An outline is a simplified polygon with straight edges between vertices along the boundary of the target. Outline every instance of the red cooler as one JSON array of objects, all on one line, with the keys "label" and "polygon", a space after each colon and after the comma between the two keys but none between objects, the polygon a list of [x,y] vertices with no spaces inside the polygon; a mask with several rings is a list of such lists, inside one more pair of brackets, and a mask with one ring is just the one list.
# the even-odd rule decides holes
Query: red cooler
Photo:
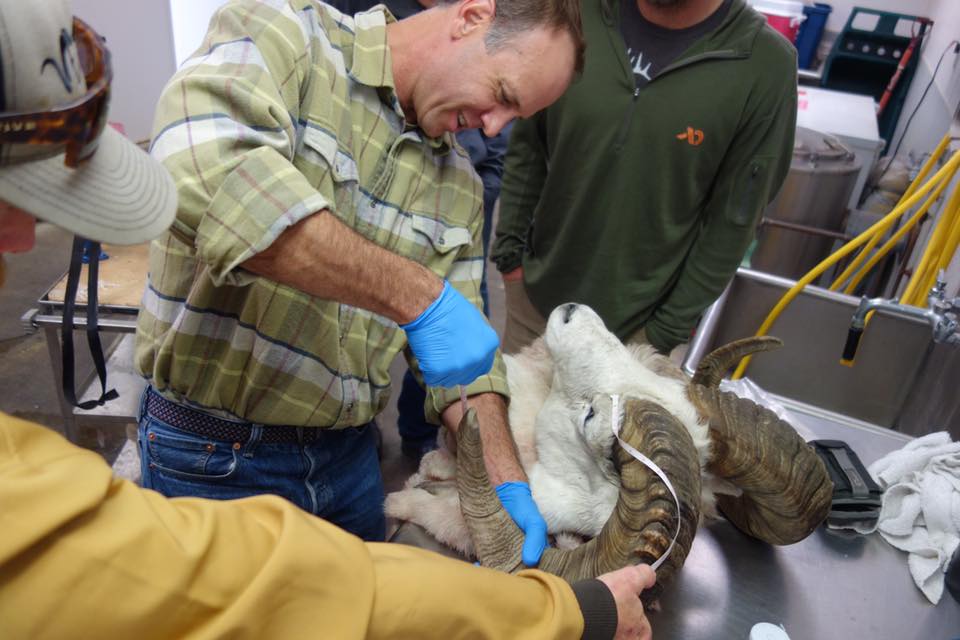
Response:
[{"label": "red cooler", "polygon": [[804,20],[803,2],[795,0],[750,0],[751,6],[766,17],[770,26],[785,36],[791,43],[795,43],[796,37],[800,24]]}]

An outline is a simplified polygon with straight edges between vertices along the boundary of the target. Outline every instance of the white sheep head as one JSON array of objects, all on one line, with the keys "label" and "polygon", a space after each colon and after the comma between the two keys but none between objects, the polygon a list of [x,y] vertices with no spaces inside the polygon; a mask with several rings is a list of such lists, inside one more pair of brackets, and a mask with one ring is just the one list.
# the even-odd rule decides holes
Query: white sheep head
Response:
[{"label": "white sheep head", "polygon": [[[554,363],[553,384],[537,418],[536,432],[538,464],[554,464],[543,456],[562,456],[563,438],[558,433],[577,434],[581,445],[605,457],[597,463],[602,470],[608,460],[621,476],[616,506],[595,539],[571,551],[546,550],[539,568],[575,581],[636,562],[651,562],[664,554],[679,524],[677,544],[658,572],[660,586],[681,567],[692,544],[701,508],[701,481],[705,470],[735,483],[741,494],[722,498],[724,513],[743,531],[770,542],[784,544],[806,537],[825,517],[832,488],[821,462],[789,426],[763,407],[716,390],[721,374],[747,353],[771,348],[780,342],[770,338],[734,343],[708,356],[691,385],[657,374],[605,329],[597,314],[585,306],[569,304],[556,308],[547,323],[546,344]],[[461,508],[482,564],[510,571],[519,570],[522,535],[499,504],[486,476],[474,412],[468,412],[458,430],[457,483]],[[650,470],[613,443],[608,398],[612,394],[625,394],[622,437],[663,469],[676,488],[680,504],[680,514],[664,484]],[[694,437],[702,435],[708,422],[715,450],[695,444]],[[655,589],[644,597],[654,600],[660,591]]]}]

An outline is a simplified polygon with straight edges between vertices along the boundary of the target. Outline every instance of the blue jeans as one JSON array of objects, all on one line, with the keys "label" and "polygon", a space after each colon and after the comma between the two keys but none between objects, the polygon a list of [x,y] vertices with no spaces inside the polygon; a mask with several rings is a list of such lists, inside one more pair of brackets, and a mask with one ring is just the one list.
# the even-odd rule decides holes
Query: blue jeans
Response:
[{"label": "blue jeans", "polygon": [[186,431],[164,422],[146,411],[146,394],[152,391],[148,388],[144,395],[139,423],[139,442],[143,486],[169,497],[189,496],[216,499],[234,499],[263,494],[275,494],[324,519],[368,541],[385,540],[384,491],[376,449],[376,430],[369,424],[362,427],[339,430],[324,430],[310,443],[266,443],[261,440],[265,426],[249,423],[250,434],[245,442],[220,441]]},{"label": "blue jeans", "polygon": [[424,405],[426,398],[426,392],[417,382],[413,374],[407,369],[402,382],[401,391],[397,401],[398,417],[398,432],[404,442],[424,450],[435,448],[438,434],[438,426],[428,423],[424,416]]}]

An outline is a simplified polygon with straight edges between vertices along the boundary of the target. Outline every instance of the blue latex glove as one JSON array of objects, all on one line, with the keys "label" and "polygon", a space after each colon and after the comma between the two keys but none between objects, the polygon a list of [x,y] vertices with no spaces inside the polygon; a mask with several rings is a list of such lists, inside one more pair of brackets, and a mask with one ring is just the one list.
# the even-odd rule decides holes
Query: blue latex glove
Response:
[{"label": "blue latex glove", "polygon": [[406,332],[410,348],[417,359],[426,384],[432,386],[450,387],[470,384],[478,377],[489,372],[492,366],[499,339],[480,311],[445,280],[444,287],[439,297],[415,320],[400,327]]},{"label": "blue latex glove", "polygon": [[522,551],[522,562],[529,567],[534,567],[538,565],[542,554],[547,545],[547,526],[532,497],[529,485],[525,482],[505,482],[495,488],[496,493],[501,502],[508,513],[525,535],[525,539]]}]

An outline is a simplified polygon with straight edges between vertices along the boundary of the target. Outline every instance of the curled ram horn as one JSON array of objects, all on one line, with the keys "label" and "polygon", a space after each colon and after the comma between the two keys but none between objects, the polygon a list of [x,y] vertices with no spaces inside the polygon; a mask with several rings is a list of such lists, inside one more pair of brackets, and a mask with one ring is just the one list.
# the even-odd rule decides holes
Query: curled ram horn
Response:
[{"label": "curled ram horn", "polygon": [[[537,568],[560,576],[571,582],[594,577],[633,564],[652,563],[666,552],[679,523],[676,505],[667,487],[658,476],[622,448],[615,445],[615,460],[621,479],[619,497],[613,512],[597,537],[574,549],[564,550],[547,548]],[[674,486],[680,504],[679,533],[670,557],[659,567],[657,585],[640,596],[646,604],[656,600],[662,588],[682,566],[691,548],[699,518],[701,479],[698,455],[690,434],[679,421],[659,405],[649,401],[625,398],[621,437],[659,466]],[[471,408],[461,421],[457,435],[457,479],[461,510],[472,536],[477,556],[482,565],[510,572],[522,570],[521,553],[523,535],[501,505],[489,481],[484,465],[476,414]]]},{"label": "curled ram horn", "polygon": [[718,389],[722,376],[745,355],[777,348],[783,343],[777,338],[762,336],[739,340],[716,350],[702,360],[688,388],[688,395],[698,410],[709,422],[712,450],[707,465],[709,471],[737,486],[742,492],[740,496],[717,495],[717,504],[724,516],[745,533],[772,544],[792,544],[808,536],[827,516],[834,488],[823,463],[811,447],[802,440],[793,427],[770,410],[751,401]]}]

